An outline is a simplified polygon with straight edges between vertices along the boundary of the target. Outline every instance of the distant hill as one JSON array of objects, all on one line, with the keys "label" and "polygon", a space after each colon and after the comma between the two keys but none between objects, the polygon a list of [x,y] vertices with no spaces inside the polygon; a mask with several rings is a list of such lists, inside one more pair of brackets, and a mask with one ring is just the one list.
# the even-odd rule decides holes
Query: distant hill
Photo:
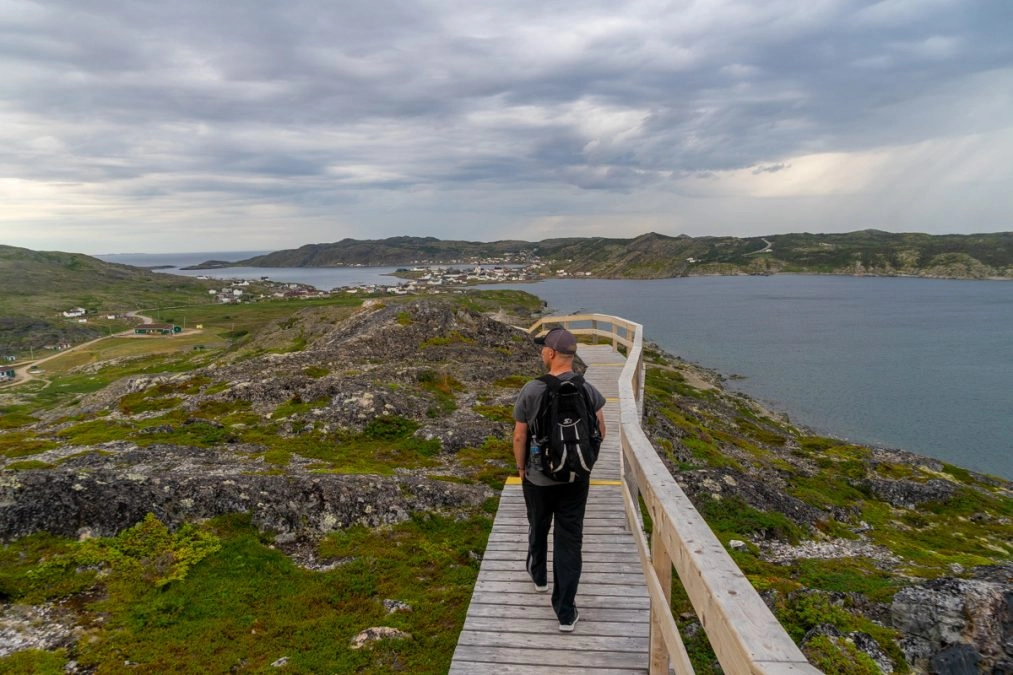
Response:
[{"label": "distant hill", "polygon": [[60,312],[75,307],[84,308],[90,315],[111,313],[118,314],[142,308],[206,302],[209,283],[176,275],[162,274],[131,266],[106,262],[83,254],[59,252],[40,252],[0,244],[0,350],[18,350],[63,342],[75,343],[106,333],[104,328],[65,319]]},{"label": "distant hill", "polygon": [[[789,234],[747,238],[668,236],[650,233],[631,239],[593,238],[548,239],[540,242],[508,241],[485,242],[445,241],[429,237],[398,237],[381,240],[343,240],[335,243],[313,244],[234,262],[243,266],[280,267],[390,266],[418,264],[467,264],[494,259],[517,263],[540,259],[552,270],[605,278],[663,278],[692,275],[725,274],[771,274],[780,272],[894,276],[905,275],[942,278],[1013,279],[1013,232],[964,235],[935,235],[865,230],[841,234]],[[203,266],[216,267],[222,263],[210,261]]]}]

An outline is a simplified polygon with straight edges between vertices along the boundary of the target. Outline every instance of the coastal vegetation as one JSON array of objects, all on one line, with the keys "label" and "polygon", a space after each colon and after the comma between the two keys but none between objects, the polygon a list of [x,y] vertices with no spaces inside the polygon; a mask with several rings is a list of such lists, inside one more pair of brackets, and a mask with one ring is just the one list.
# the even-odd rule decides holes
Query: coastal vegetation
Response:
[{"label": "coastal vegetation", "polygon": [[[452,655],[504,480],[512,473],[510,406],[520,384],[538,373],[538,360],[524,333],[510,325],[528,325],[543,307],[538,299],[515,290],[425,298],[349,297],[186,307],[188,323],[202,322],[201,332],[142,339],[110,337],[46,362],[45,378],[0,390],[0,620],[7,625],[46,625],[54,639],[37,636],[0,656],[0,672],[115,672],[125,669],[243,672],[286,666],[294,672],[445,672]],[[992,587],[1010,583],[1011,484],[910,453],[858,446],[812,434],[743,395],[725,391],[718,375],[652,347],[647,354],[645,430],[675,477],[811,662],[829,673],[919,672],[940,648],[920,644],[910,617],[939,611],[931,593],[975,600],[956,609],[971,616],[989,611]],[[675,592],[672,605],[700,673],[714,664],[704,632],[683,593]],[[993,665],[1013,657],[982,638],[973,647]],[[359,647],[359,635],[380,625],[388,637]]]}]

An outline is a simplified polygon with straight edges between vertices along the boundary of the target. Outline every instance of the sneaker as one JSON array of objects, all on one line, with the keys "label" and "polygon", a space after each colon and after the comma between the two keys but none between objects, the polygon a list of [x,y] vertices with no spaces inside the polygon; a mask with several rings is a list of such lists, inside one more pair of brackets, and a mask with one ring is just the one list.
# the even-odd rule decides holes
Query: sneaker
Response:
[{"label": "sneaker", "polygon": [[580,618],[579,611],[575,611],[575,615],[571,623],[566,624],[561,622],[559,625],[560,632],[573,632],[576,625]]},{"label": "sneaker", "polygon": [[544,593],[548,591],[548,586],[547,582],[540,585],[536,583],[534,585],[535,591],[539,593]]}]

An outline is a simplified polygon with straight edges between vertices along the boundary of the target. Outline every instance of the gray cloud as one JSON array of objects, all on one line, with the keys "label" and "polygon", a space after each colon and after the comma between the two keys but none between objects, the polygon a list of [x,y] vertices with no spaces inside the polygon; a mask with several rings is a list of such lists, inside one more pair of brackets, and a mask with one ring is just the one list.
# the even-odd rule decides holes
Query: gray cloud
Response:
[{"label": "gray cloud", "polygon": [[[350,237],[410,233],[451,237],[461,228],[483,240],[541,232],[548,217],[571,236],[621,217],[631,237],[664,221],[691,233],[742,233],[741,203],[754,215],[770,190],[783,197],[788,184],[742,183],[739,170],[758,181],[791,180],[798,198],[778,204],[811,229],[848,229],[848,222],[820,218],[819,193],[838,194],[853,168],[835,168],[835,185],[817,179],[797,157],[874,155],[882,163],[909,161],[919,144],[956,143],[962,138],[995,137],[989,146],[1009,151],[1013,81],[1013,11],[1007,0],[820,0],[733,0],[611,3],[493,2],[464,5],[445,1],[297,2],[88,2],[13,0],[0,16],[0,241],[39,247],[114,251],[118,239],[99,241],[85,231],[101,220],[104,230],[130,238],[138,217],[173,225],[167,233],[148,234],[151,248],[194,247],[190,239],[172,239],[171,231],[240,232],[278,247],[299,245],[340,228]],[[963,157],[950,171],[917,172],[924,192],[953,197],[944,221],[898,214],[893,229],[967,230],[982,222],[978,206],[955,207],[974,178],[990,172]],[[870,192],[850,205],[855,229],[867,226],[869,209],[882,209],[883,194]],[[207,246],[235,245],[235,234],[222,234]],[[800,229],[760,214],[754,222]],[[630,212],[630,200],[655,208]],[[998,188],[982,196],[1009,200]],[[990,217],[989,229],[1010,227]]]}]

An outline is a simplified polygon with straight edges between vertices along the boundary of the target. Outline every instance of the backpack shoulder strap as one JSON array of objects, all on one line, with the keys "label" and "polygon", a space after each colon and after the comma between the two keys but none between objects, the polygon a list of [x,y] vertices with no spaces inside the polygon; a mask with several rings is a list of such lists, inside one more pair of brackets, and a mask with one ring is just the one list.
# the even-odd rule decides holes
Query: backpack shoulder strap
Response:
[{"label": "backpack shoulder strap", "polygon": [[562,382],[560,379],[550,374],[545,374],[536,379],[546,384],[546,389],[541,398],[538,411],[535,418],[535,429],[529,429],[529,435],[538,438],[543,438],[549,433],[547,428],[541,428],[549,425],[550,402],[557,393]]},{"label": "backpack shoulder strap", "polygon": [[557,377],[550,374],[545,374],[536,379],[545,383],[548,391],[553,392],[558,391],[559,387],[563,382]]}]

